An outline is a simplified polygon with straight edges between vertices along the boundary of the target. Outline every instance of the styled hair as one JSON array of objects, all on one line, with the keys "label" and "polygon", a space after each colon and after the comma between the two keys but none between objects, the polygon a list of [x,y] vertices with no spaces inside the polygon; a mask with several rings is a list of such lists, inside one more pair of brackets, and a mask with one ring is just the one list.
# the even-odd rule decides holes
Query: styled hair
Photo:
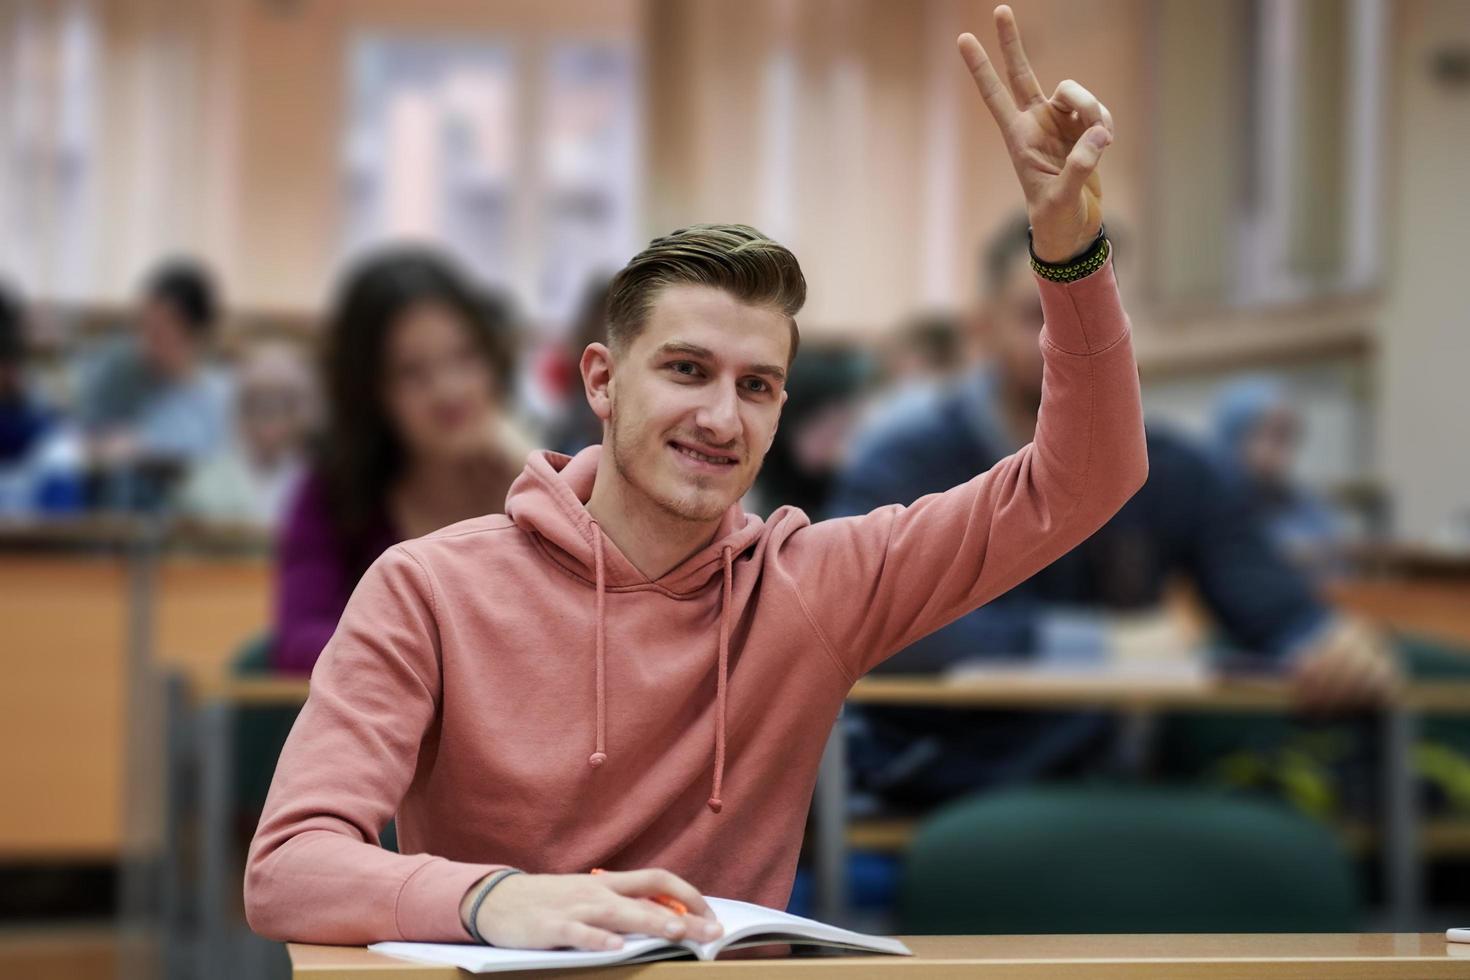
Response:
[{"label": "styled hair", "polygon": [[215,289],[211,275],[203,265],[191,259],[174,259],[160,265],[148,275],[143,292],[147,298],[168,304],[178,315],[192,336],[201,339],[209,334],[217,317],[218,305]]},{"label": "styled hair", "polygon": [[[511,394],[516,356],[516,319],[510,300],[473,282],[452,260],[431,248],[399,245],[372,254],[351,268],[341,280],[326,326],[321,366],[327,416],[319,463],[340,534],[349,542],[369,529],[383,510],[388,489],[407,464],[406,450],[383,401],[389,337],[394,326],[414,307],[433,304],[450,310],[466,330],[495,381],[494,398],[503,404]],[[376,555],[362,555],[358,575]]]},{"label": "styled hair", "polygon": [[795,256],[788,249],[749,226],[738,224],[693,225],[655,239],[616,274],[608,288],[607,323],[609,345],[615,353],[625,350],[643,329],[658,293],[667,286],[686,284],[709,286],[724,290],[743,303],[772,307],[788,317],[791,339],[788,363],[796,357],[800,335],[794,319],[806,300],[806,282]]}]

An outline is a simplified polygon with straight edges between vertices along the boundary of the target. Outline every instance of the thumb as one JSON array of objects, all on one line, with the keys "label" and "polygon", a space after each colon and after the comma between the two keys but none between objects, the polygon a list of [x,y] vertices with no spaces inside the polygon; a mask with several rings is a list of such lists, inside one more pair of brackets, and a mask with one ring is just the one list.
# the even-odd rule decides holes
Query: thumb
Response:
[{"label": "thumb", "polygon": [[1096,169],[1106,146],[1111,143],[1112,137],[1103,125],[1095,125],[1087,130],[1076,143],[1067,157],[1061,175],[1064,193],[1070,200],[1080,193],[1085,183]]}]

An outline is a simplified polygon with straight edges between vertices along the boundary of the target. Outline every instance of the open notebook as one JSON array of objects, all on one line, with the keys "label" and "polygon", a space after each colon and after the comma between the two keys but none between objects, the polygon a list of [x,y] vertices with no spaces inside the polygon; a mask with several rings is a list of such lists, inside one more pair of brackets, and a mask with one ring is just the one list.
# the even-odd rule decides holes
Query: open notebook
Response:
[{"label": "open notebook", "polygon": [[563,968],[643,962],[692,955],[702,960],[712,960],[723,950],[775,943],[824,946],[912,956],[912,952],[897,939],[865,935],[757,905],[729,899],[709,898],[705,899],[726,930],[718,940],[702,944],[691,940],[675,941],[653,937],[629,936],[621,949],[610,951],[550,951],[507,949],[470,944],[443,944],[400,942],[379,942],[368,947],[374,951],[415,961],[454,966],[474,973]]}]

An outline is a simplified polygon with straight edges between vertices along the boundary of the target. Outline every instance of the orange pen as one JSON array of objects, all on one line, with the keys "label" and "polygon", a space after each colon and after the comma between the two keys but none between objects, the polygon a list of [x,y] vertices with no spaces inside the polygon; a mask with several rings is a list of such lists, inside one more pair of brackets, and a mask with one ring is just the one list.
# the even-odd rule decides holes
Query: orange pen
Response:
[{"label": "orange pen", "polygon": [[[683,916],[688,914],[688,909],[679,899],[663,894],[649,897],[650,900],[668,909],[677,915]],[[593,868],[589,873],[594,875],[606,873],[603,868]]]}]

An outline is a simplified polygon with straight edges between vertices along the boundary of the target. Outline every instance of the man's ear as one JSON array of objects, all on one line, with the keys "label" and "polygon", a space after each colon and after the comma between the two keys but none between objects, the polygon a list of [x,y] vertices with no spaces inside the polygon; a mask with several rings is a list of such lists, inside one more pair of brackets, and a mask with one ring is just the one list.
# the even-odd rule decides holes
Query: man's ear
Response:
[{"label": "man's ear", "polygon": [[588,404],[599,419],[605,422],[610,419],[612,408],[612,389],[614,369],[613,355],[606,345],[595,342],[588,345],[582,355],[579,365]]}]

